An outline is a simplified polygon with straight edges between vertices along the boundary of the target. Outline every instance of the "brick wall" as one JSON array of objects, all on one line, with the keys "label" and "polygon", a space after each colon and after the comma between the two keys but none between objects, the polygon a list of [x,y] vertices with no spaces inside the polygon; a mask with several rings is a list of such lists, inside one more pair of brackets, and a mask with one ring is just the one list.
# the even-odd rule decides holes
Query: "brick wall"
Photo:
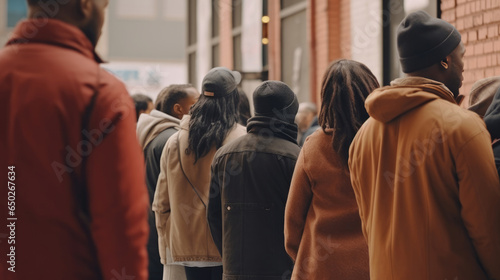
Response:
[{"label": "brick wall", "polygon": [[320,96],[321,84],[324,73],[330,62],[340,58],[350,58],[350,0],[338,0],[334,1],[324,0],[309,0],[308,13],[309,23],[308,34],[310,49],[310,87],[311,101],[320,105],[321,100]]},{"label": "brick wall", "polygon": [[[467,96],[474,82],[483,78],[494,76],[500,76],[500,38],[499,34],[500,16],[500,0],[441,0],[442,18],[455,26],[462,35],[462,39],[466,47],[466,53],[464,58],[465,68],[463,85],[460,93]],[[461,104],[465,107],[468,102],[468,98]]]}]

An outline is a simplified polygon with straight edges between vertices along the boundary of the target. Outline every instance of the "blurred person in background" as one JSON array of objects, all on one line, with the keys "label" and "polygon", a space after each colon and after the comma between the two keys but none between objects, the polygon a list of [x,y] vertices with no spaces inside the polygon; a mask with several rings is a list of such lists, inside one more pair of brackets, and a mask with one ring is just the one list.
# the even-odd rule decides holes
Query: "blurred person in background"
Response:
[{"label": "blurred person in background", "polygon": [[[137,124],[137,134],[139,139],[139,143],[144,151],[146,166],[146,181],[148,189],[150,201],[150,205],[152,205],[156,185],[160,171],[160,160],[163,149],[168,139],[180,129],[180,121],[184,115],[188,114],[191,107],[199,98],[199,93],[192,85],[186,84],[175,84],[165,88],[159,93],[155,103],[155,109],[148,114],[141,114]],[[149,266],[149,280],[161,280],[166,275],[172,275],[172,278],[165,277],[165,279],[176,279],[180,280],[185,279],[184,267],[180,266],[165,266],[165,273],[163,270],[158,249],[158,237],[153,212],[149,210],[149,216],[150,234],[148,244]]]},{"label": "blurred person in background", "polygon": [[495,94],[500,88],[500,76],[482,79],[474,83],[469,94],[469,105],[468,110],[472,111],[478,114],[483,119],[487,110],[491,104],[493,100]]},{"label": "blurred person in background", "polygon": [[[98,65],[103,61],[94,52],[103,24],[108,0],[81,0],[49,1],[29,0],[28,20],[20,22],[13,31],[8,43],[0,52],[0,132],[0,161],[3,168],[11,165],[15,184],[15,210],[12,214],[19,219],[15,224],[15,274],[7,270],[5,257],[9,251],[7,242],[0,242],[2,268],[0,279],[37,279],[74,280],[132,278],[139,280],[147,279],[147,257],[146,244],[148,236],[147,214],[148,202],[143,157],[135,132],[135,108],[124,85]],[[0,203],[7,210],[6,197]]]},{"label": "blurred person in background", "polygon": [[251,113],[249,100],[246,94],[242,89],[238,88],[238,93],[240,98],[239,105],[239,118],[238,123],[242,125],[243,126],[247,126],[247,120],[251,117]]},{"label": "blurred person in background", "polygon": [[317,108],[316,104],[309,102],[303,102],[299,104],[299,109],[296,118],[296,124],[297,122],[299,132],[298,137],[298,145],[301,147],[305,141],[305,139],[315,131],[319,126],[317,114]]},{"label": "blurred person in background", "polygon": [[210,167],[216,151],[224,145],[246,133],[245,128],[237,123],[239,117],[238,110],[239,98],[237,87],[241,80],[241,74],[220,66],[209,71],[202,81],[202,93],[199,99],[191,109],[190,116],[185,115],[180,124],[181,129],[168,140],[161,157],[161,172],[158,179],[152,208],[155,213],[157,227],[159,238],[159,249],[162,263],[169,265],[181,265],[185,267],[187,280],[222,279],[222,267],[221,257],[210,234],[207,218],[207,208],[210,192]]},{"label": "blurred person in background", "polygon": [[153,100],[148,96],[143,94],[135,94],[130,97],[133,99],[136,111],[136,120],[138,121],[139,118],[141,114],[149,114],[154,108]]}]

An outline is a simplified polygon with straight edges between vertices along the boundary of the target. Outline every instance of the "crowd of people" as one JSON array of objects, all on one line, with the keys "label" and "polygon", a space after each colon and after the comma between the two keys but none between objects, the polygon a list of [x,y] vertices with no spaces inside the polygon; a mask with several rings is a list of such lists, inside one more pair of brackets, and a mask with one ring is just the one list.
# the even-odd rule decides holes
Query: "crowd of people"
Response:
[{"label": "crowd of people", "polygon": [[0,92],[1,164],[16,172],[15,223],[14,244],[0,241],[2,279],[111,279],[162,280],[365,279],[500,279],[500,140],[500,77],[491,77],[477,82],[470,93],[469,110],[460,107],[465,48],[459,32],[451,24],[420,11],[409,14],[397,28],[397,46],[404,76],[382,88],[368,66],[346,58],[331,62],[323,75],[319,113],[314,103],[299,103],[296,94],[282,81],[264,81],[253,91],[253,116],[246,94],[240,89],[241,74],[224,67],[212,68],[203,78],[201,91],[189,84],[173,84],[160,91],[155,101],[144,95],[130,96],[121,82],[98,66],[101,61],[94,51],[102,26],[107,0],[67,1],[53,19],[39,18],[40,8],[35,0],[28,0],[31,18],[19,24],[0,56]]}]

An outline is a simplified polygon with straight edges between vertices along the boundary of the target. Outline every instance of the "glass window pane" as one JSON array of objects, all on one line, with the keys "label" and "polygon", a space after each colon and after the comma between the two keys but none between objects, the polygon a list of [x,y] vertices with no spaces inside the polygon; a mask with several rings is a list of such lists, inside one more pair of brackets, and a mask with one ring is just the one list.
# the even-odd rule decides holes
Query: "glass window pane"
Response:
[{"label": "glass window pane", "polygon": [[219,4],[219,0],[212,0],[212,38],[215,37],[219,36],[219,8],[220,10]]},{"label": "glass window pane", "polygon": [[23,0],[24,1],[16,0],[8,0],[7,5],[7,27],[15,27],[18,22],[23,19],[27,17],[27,2]]},{"label": "glass window pane", "polygon": [[189,12],[188,19],[188,45],[191,45],[196,44],[197,40],[197,6],[196,4],[197,0],[189,0],[188,5],[188,14]]},{"label": "glass window pane", "polygon": [[299,3],[307,1],[305,0],[281,0],[281,9],[285,9]]},{"label": "glass window pane", "polygon": [[220,51],[219,44],[215,44],[217,45],[212,46],[212,67],[215,67],[220,66]]},{"label": "glass window pane", "polygon": [[241,26],[242,22],[242,0],[232,0],[232,26],[234,27],[232,28]]},{"label": "glass window pane", "polygon": [[233,69],[241,71],[242,69],[242,60],[241,41],[241,35],[238,35],[233,37]]},{"label": "glass window pane", "polygon": [[282,60],[282,79],[297,95],[300,102],[310,101],[309,86],[309,50],[307,38],[306,10],[305,10],[282,19],[281,27],[282,29],[282,35],[281,50],[283,59]]},{"label": "glass window pane", "polygon": [[197,85],[197,80],[196,69],[197,71],[196,64],[196,52],[192,52],[194,53],[190,53],[188,57],[188,75],[189,83],[195,86]]}]

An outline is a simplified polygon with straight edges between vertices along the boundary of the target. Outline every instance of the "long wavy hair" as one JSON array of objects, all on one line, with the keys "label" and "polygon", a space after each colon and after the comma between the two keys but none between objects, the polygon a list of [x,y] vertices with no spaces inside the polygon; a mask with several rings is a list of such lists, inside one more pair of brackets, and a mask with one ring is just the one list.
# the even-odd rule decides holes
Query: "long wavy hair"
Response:
[{"label": "long wavy hair", "polygon": [[367,120],[369,116],[364,106],[366,97],[374,90],[379,87],[379,83],[374,75],[364,64],[351,60],[342,59],[333,62],[328,68],[323,78],[321,93],[322,102],[319,117],[319,123],[325,133],[327,129],[333,129],[333,137],[332,144],[333,148],[340,156],[346,167],[348,162],[349,147],[357,132],[363,123]]},{"label": "long wavy hair", "polygon": [[191,117],[189,124],[189,138],[188,136],[189,145],[186,151],[188,154],[193,152],[195,157],[195,162],[207,154],[214,145],[217,149],[221,147],[227,134],[237,122],[239,118],[238,108],[239,100],[239,95],[236,90],[224,97],[213,98],[215,97],[208,97],[202,94],[197,102],[193,106],[190,111]]}]

